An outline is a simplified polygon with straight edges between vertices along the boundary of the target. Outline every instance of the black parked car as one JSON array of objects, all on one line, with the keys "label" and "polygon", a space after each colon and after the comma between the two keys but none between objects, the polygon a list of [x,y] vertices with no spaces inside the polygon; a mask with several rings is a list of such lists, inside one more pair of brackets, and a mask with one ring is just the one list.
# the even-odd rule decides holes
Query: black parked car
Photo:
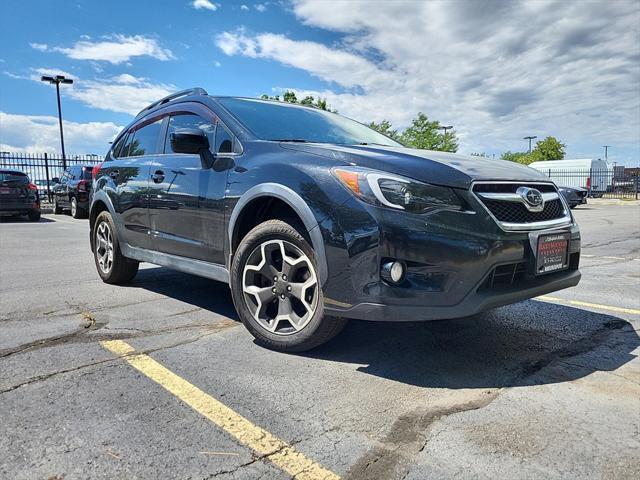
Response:
[{"label": "black parked car", "polygon": [[580,233],[568,207],[552,182],[535,170],[511,162],[406,148],[393,140],[343,116],[309,107],[255,99],[208,96],[201,88],[170,95],[146,108],[120,133],[96,175],[90,213],[90,238],[98,273],[107,283],[124,283],[135,277],[140,260],[230,283],[234,304],[243,323],[261,344],[280,350],[297,351],[313,348],[339,333],[347,318],[392,321],[427,320],[465,316],[575,285],[579,282]]},{"label": "black parked car", "polygon": [[9,169],[0,169],[0,215],[5,216],[12,216],[27,215],[31,221],[37,221],[41,218],[40,201],[38,191],[38,187],[30,181],[28,175],[20,171]]},{"label": "black parked car", "polygon": [[579,205],[587,203],[588,190],[580,187],[564,186],[559,186],[558,189],[571,209],[575,208]]},{"label": "black parked car", "polygon": [[60,178],[53,178],[54,185],[52,189],[52,193],[54,205],[54,213],[59,214],[68,209],[74,218],[85,218],[89,212],[90,194],[92,183],[92,176],[93,166],[74,165],[69,167],[65,170]]}]

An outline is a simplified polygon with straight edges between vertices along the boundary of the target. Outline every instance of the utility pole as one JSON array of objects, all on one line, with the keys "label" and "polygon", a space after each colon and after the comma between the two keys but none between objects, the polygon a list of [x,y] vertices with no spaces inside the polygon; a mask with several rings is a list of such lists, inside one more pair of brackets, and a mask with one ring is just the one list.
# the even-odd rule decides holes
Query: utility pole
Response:
[{"label": "utility pole", "polygon": [[63,169],[66,169],[66,156],[64,144],[63,129],[61,107],[59,84],[73,84],[73,80],[69,79],[62,75],[50,76],[44,75],[41,77],[41,81],[52,84],[56,85],[57,102],[59,122],[60,135],[62,155],[63,165]]},{"label": "utility pole", "polygon": [[529,141],[529,147],[528,152],[531,153],[532,149],[532,140],[537,138],[537,136],[526,136],[522,138]]}]

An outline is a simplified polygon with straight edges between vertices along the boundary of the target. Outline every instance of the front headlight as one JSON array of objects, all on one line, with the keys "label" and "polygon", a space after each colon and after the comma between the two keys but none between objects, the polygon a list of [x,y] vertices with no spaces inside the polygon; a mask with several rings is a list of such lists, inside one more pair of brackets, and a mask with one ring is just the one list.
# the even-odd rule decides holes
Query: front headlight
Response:
[{"label": "front headlight", "polygon": [[333,169],[333,173],[339,181],[355,195],[362,200],[372,204],[407,211],[413,213],[423,213],[436,209],[463,210],[461,201],[452,188],[430,185],[413,179],[366,168],[356,167],[340,167]]}]

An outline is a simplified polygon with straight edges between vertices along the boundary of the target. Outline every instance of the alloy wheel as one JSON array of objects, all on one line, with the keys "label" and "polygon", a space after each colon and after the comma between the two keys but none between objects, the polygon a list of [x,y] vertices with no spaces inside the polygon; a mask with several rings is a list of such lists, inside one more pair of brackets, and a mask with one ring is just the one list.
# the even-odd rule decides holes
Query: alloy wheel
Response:
[{"label": "alloy wheel", "polygon": [[75,218],[77,211],[77,202],[74,197],[73,199],[72,197],[71,204],[71,215]]},{"label": "alloy wheel", "polygon": [[95,254],[98,261],[99,266],[103,273],[108,274],[113,266],[113,238],[110,226],[107,222],[103,221],[98,226],[96,230]]},{"label": "alloy wheel", "polygon": [[242,274],[243,290],[245,303],[254,318],[263,328],[272,333],[280,335],[288,335],[296,333],[303,329],[312,318],[317,308],[319,295],[317,277],[313,264],[306,254],[297,246],[285,240],[269,240],[256,247],[248,258]]}]

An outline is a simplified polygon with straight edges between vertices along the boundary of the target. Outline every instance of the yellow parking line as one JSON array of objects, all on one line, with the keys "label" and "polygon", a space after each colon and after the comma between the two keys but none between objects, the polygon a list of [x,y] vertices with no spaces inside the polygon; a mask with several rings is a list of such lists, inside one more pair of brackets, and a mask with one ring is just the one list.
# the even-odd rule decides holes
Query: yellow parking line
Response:
[{"label": "yellow parking line", "polygon": [[543,296],[537,297],[537,299],[548,302],[555,303],[563,303],[572,305],[576,306],[580,306],[614,312],[620,313],[624,313],[636,315],[640,315],[640,310],[636,309],[625,308],[613,306],[590,303],[574,300],[568,300],[555,297]]},{"label": "yellow parking line", "polygon": [[245,418],[187,381],[175,374],[147,355],[143,354],[136,354],[133,348],[122,340],[101,341],[102,346],[108,350],[120,356],[136,369],[171,393],[183,402],[199,413],[262,457],[266,458],[291,476],[301,480],[339,480],[339,476],[298,452],[292,447],[263,429],[255,425]]}]

